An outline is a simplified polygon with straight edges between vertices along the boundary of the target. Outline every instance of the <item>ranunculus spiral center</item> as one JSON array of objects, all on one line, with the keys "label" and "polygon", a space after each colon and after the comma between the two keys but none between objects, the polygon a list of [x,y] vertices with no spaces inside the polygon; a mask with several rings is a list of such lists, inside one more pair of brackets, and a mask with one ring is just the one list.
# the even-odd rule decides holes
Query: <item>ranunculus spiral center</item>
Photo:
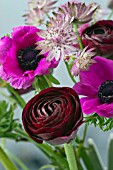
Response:
[{"label": "ranunculus spiral center", "polygon": [[42,58],[43,57],[39,55],[39,53],[40,51],[35,49],[35,47],[33,46],[29,46],[31,47],[27,47],[22,49],[18,52],[17,57],[19,63],[22,68],[22,69],[27,70],[35,70],[37,68],[38,64],[38,63]]},{"label": "ranunculus spiral center", "polygon": [[98,96],[100,100],[104,103],[109,103],[113,102],[113,80],[108,80],[103,83],[101,85],[98,92]]}]

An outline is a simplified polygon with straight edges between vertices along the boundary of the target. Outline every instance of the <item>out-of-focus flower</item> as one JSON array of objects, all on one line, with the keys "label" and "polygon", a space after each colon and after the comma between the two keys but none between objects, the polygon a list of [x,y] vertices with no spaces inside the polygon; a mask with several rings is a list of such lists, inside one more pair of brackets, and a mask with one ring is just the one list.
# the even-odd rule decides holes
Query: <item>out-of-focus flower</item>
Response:
[{"label": "out-of-focus flower", "polygon": [[57,0],[30,0],[29,3],[29,5],[33,7],[33,8],[37,8],[41,10],[45,13],[48,13],[52,10],[56,8],[54,5],[57,3]]},{"label": "out-of-focus flower", "polygon": [[39,143],[43,143],[43,140],[51,144],[56,144],[56,145],[65,143],[69,143],[72,139],[74,139],[79,126],[83,123],[83,116],[78,96],[76,92],[71,88],[65,87],[61,88],[51,87],[53,88],[48,88],[42,91],[30,100],[26,105],[23,111],[22,118],[23,124],[26,131],[30,137],[34,140]]},{"label": "out-of-focus flower", "polygon": [[28,12],[22,16],[26,18],[25,19],[26,24],[31,25],[40,25],[44,23],[45,18],[46,14],[48,17],[48,13],[52,11],[51,10],[55,9],[55,6],[54,5],[56,4],[57,0],[30,0],[28,4]]},{"label": "out-of-focus flower", "polygon": [[96,63],[92,64],[89,69],[88,71],[80,71],[80,82],[76,83],[74,87],[73,87],[78,94],[84,96],[81,100],[82,111],[86,114],[91,114],[95,112],[100,116],[105,117],[109,117],[107,118],[113,117],[113,61],[99,56],[97,56],[95,57]]},{"label": "out-of-focus flower", "polygon": [[85,47],[81,52],[80,50],[77,54],[77,57],[74,61],[74,63],[72,67],[71,72],[73,76],[77,76],[79,74],[80,70],[84,71],[82,70],[88,70],[91,64],[96,62],[95,61],[95,60],[91,58],[94,57],[96,53],[94,52],[94,48],[92,48],[88,50],[88,47]]},{"label": "out-of-focus flower", "polygon": [[99,7],[96,3],[92,3],[87,6],[86,7],[85,3],[80,3],[76,1],[71,1],[73,2],[68,2],[61,6],[58,11],[57,14],[60,15],[64,14],[65,15],[69,17],[71,23],[72,22],[74,21],[80,24],[82,24],[88,22],[92,20],[92,16],[98,8]]},{"label": "out-of-focus flower", "polygon": [[7,50],[9,50],[11,46],[12,42],[10,38],[11,37],[6,36],[4,37],[2,37],[0,41],[0,64],[3,62],[7,52]]},{"label": "out-of-focus flower", "polygon": [[113,0],[107,0],[107,4],[108,8],[113,9]]},{"label": "out-of-focus flower", "polygon": [[[20,26],[18,27],[13,28],[12,37],[10,38],[6,36],[1,39],[0,42],[0,63],[1,61],[0,70],[0,77],[7,82],[9,82],[11,86],[17,89],[21,89],[21,88],[25,89],[29,87],[33,83],[35,75],[41,75],[49,73],[47,69],[56,67],[57,63],[56,61],[47,62],[46,57],[47,56],[46,54],[42,55],[39,55],[39,51],[35,49],[36,45],[35,43],[38,41],[42,40],[41,39],[37,34],[39,31],[36,27],[32,26]],[[3,53],[4,55],[4,56],[2,55]],[[4,43],[4,47],[3,45]]]},{"label": "out-of-focus flower", "polygon": [[83,45],[85,46],[89,46],[89,48],[93,48],[94,47],[99,55],[109,55],[113,54],[113,21],[111,20],[103,20],[96,22],[94,25],[90,26],[87,25],[89,24],[82,25],[80,29],[79,30],[82,40]]},{"label": "out-of-focus flower", "polygon": [[33,9],[29,9],[28,13],[24,14],[23,17],[25,17],[25,23],[28,25],[39,25],[39,26],[43,24],[44,20],[44,12],[41,10],[37,8]]},{"label": "out-of-focus flower", "polygon": [[103,17],[103,19],[107,19],[109,15],[110,11],[109,9],[106,9],[99,7],[93,15],[92,17],[92,21],[90,22],[94,23],[102,19]]},{"label": "out-of-focus flower", "polygon": [[73,45],[78,43],[77,39],[77,35],[76,34],[73,30],[72,25],[69,23],[68,18],[63,17],[61,18],[57,17],[56,19],[51,19],[51,21],[49,25],[48,25],[46,30],[42,30],[38,35],[44,39],[39,42],[37,42],[37,46],[38,45],[36,49],[38,50],[43,49],[40,53],[41,54],[43,54],[49,51],[47,58],[48,61],[50,61],[54,58],[58,61],[60,59],[64,59],[66,55],[67,56],[72,55],[73,52],[76,51],[76,47]]}]

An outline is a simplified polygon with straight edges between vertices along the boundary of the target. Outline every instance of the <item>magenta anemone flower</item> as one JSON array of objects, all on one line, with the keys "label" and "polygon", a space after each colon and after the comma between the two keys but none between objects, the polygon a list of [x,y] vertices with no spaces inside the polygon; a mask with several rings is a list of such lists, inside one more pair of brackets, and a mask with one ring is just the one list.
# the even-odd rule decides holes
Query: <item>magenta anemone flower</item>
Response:
[{"label": "magenta anemone flower", "polygon": [[40,30],[33,26],[21,26],[13,28],[13,31],[11,35],[12,36],[11,38],[7,36],[1,38],[0,43],[0,77],[7,82],[10,83],[11,86],[17,89],[21,89],[21,88],[25,89],[29,87],[30,87],[34,80],[34,77],[37,75],[41,75],[49,73],[48,69],[56,67],[57,63],[55,60],[50,62],[47,62],[46,57],[47,54],[39,55],[39,53],[40,51],[35,49],[36,45],[35,44],[36,42],[41,40],[41,39],[37,34]]},{"label": "magenta anemone flower", "polygon": [[105,58],[99,57],[101,56],[96,56],[95,59],[96,62],[90,66],[90,67],[88,71],[80,71],[80,82],[76,83],[73,88],[74,88],[76,92],[80,95],[84,95],[83,96],[81,99],[81,103],[83,112],[86,114],[91,114],[95,112],[99,115],[103,117],[109,117],[107,118],[113,117],[113,61]]}]

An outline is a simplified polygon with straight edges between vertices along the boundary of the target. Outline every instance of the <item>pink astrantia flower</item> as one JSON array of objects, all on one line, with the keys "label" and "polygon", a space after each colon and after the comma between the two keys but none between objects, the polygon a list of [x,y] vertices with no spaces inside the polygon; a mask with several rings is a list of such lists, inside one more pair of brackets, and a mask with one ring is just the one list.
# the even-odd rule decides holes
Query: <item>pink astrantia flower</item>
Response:
[{"label": "pink astrantia flower", "polygon": [[81,52],[80,50],[77,54],[77,57],[74,61],[74,63],[72,67],[71,72],[73,76],[77,76],[79,74],[80,70],[84,71],[82,70],[88,70],[91,64],[96,62],[95,61],[95,60],[91,58],[94,57],[96,53],[94,52],[94,48],[92,48],[88,50],[88,47],[85,47]]},{"label": "pink astrantia flower", "polygon": [[103,117],[109,117],[107,118],[113,117],[113,61],[105,58],[99,57],[101,56],[97,56],[95,57],[96,63],[92,64],[89,69],[88,71],[80,71],[80,82],[76,83],[73,88],[74,88],[76,92],[80,95],[81,95],[85,96],[81,98],[81,103],[83,112],[86,114],[91,114],[94,112]]},{"label": "pink astrantia flower", "polygon": [[66,55],[67,56],[72,55],[73,52],[77,50],[76,49],[73,45],[78,43],[77,38],[77,36],[73,30],[72,26],[69,22],[68,18],[63,17],[61,18],[57,17],[56,19],[51,19],[51,21],[49,25],[48,25],[46,30],[41,31],[39,35],[44,39],[39,42],[37,42],[37,46],[38,45],[36,49],[41,50],[39,49],[43,49],[40,54],[44,54],[44,53],[49,51],[47,58],[48,61],[50,61],[54,58],[58,61],[60,59],[64,59]]},{"label": "pink astrantia flower", "polygon": [[[56,61],[47,62],[46,57],[47,56],[46,54],[38,56],[40,51],[39,51],[35,49],[36,45],[35,44],[36,42],[41,40],[41,39],[37,34],[39,31],[36,27],[32,26],[21,26],[13,28],[12,37],[10,38],[6,36],[1,39],[0,42],[0,63],[1,61],[0,70],[0,77],[4,80],[10,83],[10,85],[17,89],[21,89],[21,88],[25,89],[29,87],[33,83],[35,75],[40,75],[47,74],[49,68],[53,68],[57,65]],[[3,56],[4,53],[4,58]],[[4,47],[3,45],[4,43]],[[3,48],[3,52],[2,50]]]},{"label": "pink astrantia flower", "polygon": [[92,20],[92,16],[99,6],[95,3],[92,3],[87,6],[86,7],[85,3],[81,3],[76,1],[71,1],[66,3],[60,7],[58,12],[57,13],[58,15],[62,15],[63,14],[69,17],[71,22],[75,20],[76,22],[80,23],[84,23],[88,22]]}]

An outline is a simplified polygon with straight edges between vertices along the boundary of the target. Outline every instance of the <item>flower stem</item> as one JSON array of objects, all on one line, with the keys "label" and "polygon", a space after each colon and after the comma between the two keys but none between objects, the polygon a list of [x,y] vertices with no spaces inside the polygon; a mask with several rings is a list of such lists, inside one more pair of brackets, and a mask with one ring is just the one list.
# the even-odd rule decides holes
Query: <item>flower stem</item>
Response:
[{"label": "flower stem", "polygon": [[108,20],[110,20],[113,14],[113,10],[112,10],[108,17]]},{"label": "flower stem", "polygon": [[76,159],[73,147],[71,144],[64,144],[64,147],[67,159],[70,170],[78,170]]},{"label": "flower stem", "polygon": [[16,167],[6,154],[2,148],[1,146],[0,149],[0,162],[2,163],[6,170],[18,170]]},{"label": "flower stem", "polygon": [[88,126],[87,122],[84,127],[83,138],[82,139],[83,143],[84,143],[87,131]]},{"label": "flower stem", "polygon": [[78,34],[78,39],[81,51],[82,49],[83,51],[84,46],[83,46],[81,38],[79,34],[77,26],[74,20],[73,22],[73,26],[74,32]]},{"label": "flower stem", "polygon": [[76,83],[76,82],[70,71],[70,70],[69,66],[67,62],[65,62],[66,67],[69,75],[74,84]]},{"label": "flower stem", "polygon": [[11,86],[7,84],[7,88],[10,93],[15,97],[15,99],[21,107],[23,109],[25,105],[26,104],[24,100],[18,93],[18,92],[15,91]]}]

